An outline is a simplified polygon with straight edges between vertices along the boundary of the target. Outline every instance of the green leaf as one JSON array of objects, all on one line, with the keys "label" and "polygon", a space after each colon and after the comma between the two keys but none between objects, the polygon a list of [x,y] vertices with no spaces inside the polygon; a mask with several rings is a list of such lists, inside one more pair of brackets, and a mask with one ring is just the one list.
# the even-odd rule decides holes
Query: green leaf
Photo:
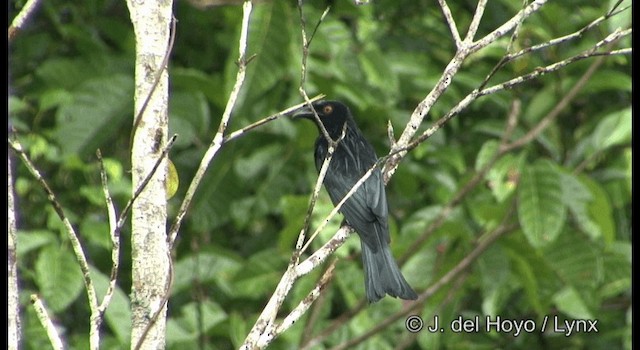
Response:
[{"label": "green leaf", "polygon": [[631,92],[632,82],[631,75],[625,72],[611,69],[597,71],[588,81],[580,93],[587,96],[597,93],[601,93],[608,90],[615,91],[619,93],[624,92]]},{"label": "green leaf", "polygon": [[57,243],[57,236],[53,232],[46,230],[32,230],[26,231],[18,230],[17,237],[18,243],[16,247],[18,258],[18,260],[28,253],[39,248],[50,244]]},{"label": "green leaf", "polygon": [[13,116],[19,114],[19,113],[28,111],[30,107],[28,103],[22,99],[19,98],[15,96],[11,95],[8,99],[8,111],[10,116]]},{"label": "green leaf", "polygon": [[[116,284],[111,301],[105,311],[105,321],[121,344],[121,349],[130,343],[131,325],[131,319],[130,300],[124,291]],[[93,266],[90,268],[91,274],[99,301],[102,302],[108,288],[109,282],[109,277]]]},{"label": "green leaf", "polygon": [[255,151],[248,156],[236,160],[234,164],[234,169],[238,177],[244,180],[249,180],[257,178],[264,171],[273,165],[276,160],[281,158],[282,152],[282,148],[280,144],[273,144],[261,148]]},{"label": "green leaf", "polygon": [[236,312],[234,312],[229,315],[229,332],[231,341],[233,344],[233,348],[240,348],[244,341],[249,331],[249,326],[243,317],[243,316]]},{"label": "green leaf", "polygon": [[586,185],[593,198],[587,205],[587,209],[589,216],[597,226],[606,244],[610,244],[616,240],[616,226],[614,220],[614,214],[611,202],[606,192],[598,182],[585,175],[581,175],[580,178],[582,184]]},{"label": "green leaf", "polygon": [[480,149],[476,158],[475,166],[475,170],[478,171],[484,167],[491,158],[498,152],[499,142],[495,140],[490,140],[485,142]]},{"label": "green leaf", "polygon": [[240,271],[235,276],[233,283],[234,288],[233,291],[235,297],[251,297],[249,298],[265,297],[272,292],[277,283],[286,269],[286,258],[273,249],[268,248],[255,254],[248,260]]},{"label": "green leaf", "polygon": [[588,187],[583,184],[578,177],[566,171],[562,171],[561,178],[563,201],[569,210],[569,211],[575,218],[578,226],[593,239],[600,238],[602,234],[599,227],[592,219],[588,210],[588,204],[593,201],[593,197],[588,188]]},{"label": "green leaf", "polygon": [[167,343],[170,345],[181,342],[194,340],[198,337],[209,331],[213,327],[227,318],[227,314],[224,311],[218,304],[208,300],[204,300],[196,303],[190,303],[177,310],[180,316],[170,318],[167,322]]},{"label": "green leaf", "polygon": [[359,61],[366,80],[371,86],[376,87],[382,90],[388,90],[391,92],[397,92],[399,87],[397,76],[392,72],[390,66],[386,60],[384,55],[377,48],[371,47],[365,52],[361,53],[356,56]]},{"label": "green leaf", "polygon": [[86,156],[94,153],[96,149],[109,139],[120,133],[119,128],[125,120],[132,118],[133,82],[130,76],[119,74],[107,77],[95,78],[82,83],[73,94],[73,101],[63,105],[59,108],[56,117],[58,127],[55,133],[55,137],[60,145],[64,153],[69,155],[78,154]]},{"label": "green leaf", "polygon": [[41,95],[40,100],[40,110],[43,111],[63,105],[71,103],[73,100],[73,95],[69,91],[61,89],[53,89],[45,92]]},{"label": "green leaf", "polygon": [[598,152],[616,145],[626,145],[631,143],[631,109],[630,107],[609,114],[597,126],[592,136],[592,140],[591,144],[593,148],[593,152]]},{"label": "green leaf", "polygon": [[554,295],[553,300],[558,309],[562,312],[574,319],[594,319],[593,314],[586,305],[581,296],[573,287],[565,287]]},{"label": "green leaf", "polygon": [[543,314],[545,309],[543,305],[543,300],[541,297],[541,293],[538,279],[536,277],[535,270],[531,264],[522,256],[513,254],[510,250],[510,257],[514,264],[514,272],[522,286],[531,307],[539,314]]},{"label": "green leaf", "polygon": [[170,112],[169,125],[169,134],[178,134],[179,136],[174,146],[185,147],[197,142],[199,137],[205,137],[208,130],[211,117],[208,104],[203,94],[198,92],[178,92],[170,94],[169,114]]},{"label": "green leaf", "polygon": [[603,265],[602,254],[592,241],[584,239],[584,236],[575,231],[568,230],[556,241],[544,248],[544,254],[545,258],[560,279],[566,284],[573,286],[581,293],[587,295],[593,292],[598,285],[603,281],[605,273]]},{"label": "green leaf", "polygon": [[545,88],[538,91],[534,96],[529,103],[527,108],[524,113],[524,119],[528,122],[533,124],[538,121],[556,105],[558,97],[558,94],[555,86],[549,85]]},{"label": "green leaf", "polygon": [[192,287],[194,283],[210,284],[215,283],[224,289],[229,293],[233,294],[233,288],[229,285],[230,281],[235,275],[241,266],[237,258],[233,258],[229,253],[203,252],[202,253],[191,255],[180,260],[174,265],[174,281],[172,291],[172,296]]},{"label": "green leaf", "polygon": [[525,159],[525,153],[521,153],[520,155],[507,154],[496,161],[494,165],[490,168],[486,175],[487,184],[496,200],[500,203],[505,202],[513,194],[517,187],[518,178]]},{"label": "green leaf", "polygon": [[86,62],[82,62],[79,60],[75,60],[59,58],[53,58],[43,62],[36,70],[36,76],[42,80],[45,84],[47,86],[69,90],[75,89],[79,84],[92,75],[91,72],[91,68],[87,66]]},{"label": "green leaf", "polygon": [[562,192],[560,176],[551,162],[547,160],[540,160],[531,165],[524,167],[518,191],[518,217],[524,233],[531,245],[535,247],[540,247],[554,241],[560,233],[566,217],[566,208],[562,200]]},{"label": "green leaf", "polygon": [[609,298],[613,298],[624,293],[630,293],[632,285],[632,247],[630,243],[620,242],[612,245],[610,251],[606,251],[604,255],[604,272],[605,270],[604,282],[599,291],[600,297],[604,299]]},{"label": "green leaf", "polygon": [[278,240],[278,246],[281,251],[289,251],[294,245],[300,232],[304,223],[304,218],[306,214],[309,202],[309,198],[306,196],[285,196],[281,198],[280,203],[281,210],[285,221],[285,227],[280,232]]},{"label": "green leaf", "polygon": [[482,303],[482,312],[487,315],[495,316],[500,314],[504,305],[507,301],[512,288],[510,288],[511,269],[510,262],[502,247],[498,245],[492,245],[478,260],[478,267],[482,281],[483,298]]},{"label": "green leaf", "polygon": [[36,281],[46,305],[55,313],[63,311],[79,296],[83,289],[83,277],[77,262],[73,254],[69,251],[54,245],[49,245],[41,251],[37,259],[35,267],[36,275]]}]

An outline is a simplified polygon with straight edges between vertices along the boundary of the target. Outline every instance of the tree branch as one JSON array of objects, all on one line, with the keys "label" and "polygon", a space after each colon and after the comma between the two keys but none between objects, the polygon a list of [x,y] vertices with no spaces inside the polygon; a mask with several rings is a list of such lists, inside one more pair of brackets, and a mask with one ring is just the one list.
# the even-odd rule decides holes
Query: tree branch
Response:
[{"label": "tree branch", "polygon": [[247,61],[246,58],[246,51],[248,39],[249,22],[253,6],[251,0],[246,0],[243,6],[243,17],[238,49],[239,53],[238,66],[239,66],[234,85],[228,100],[219,125],[218,130],[203,157],[186,193],[175,220],[169,232],[167,241],[170,251],[173,247],[179,230],[186,214],[202,179],[212,160],[217,154],[224,142],[224,134],[230,119],[245,78]]},{"label": "tree branch", "polygon": [[40,0],[28,0],[18,14],[14,19],[8,29],[8,42],[10,43],[16,37],[20,30],[22,30],[28,19],[35,13],[35,9],[38,7]]}]

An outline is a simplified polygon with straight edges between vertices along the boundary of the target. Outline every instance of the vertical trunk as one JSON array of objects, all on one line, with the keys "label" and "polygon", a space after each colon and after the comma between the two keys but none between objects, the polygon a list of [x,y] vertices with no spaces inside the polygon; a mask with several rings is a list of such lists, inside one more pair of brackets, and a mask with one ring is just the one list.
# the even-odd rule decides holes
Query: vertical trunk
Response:
[{"label": "vertical trunk", "polygon": [[[162,66],[169,42],[172,7],[172,1],[144,1],[128,0],[128,4],[136,38],[135,101],[135,116],[144,108],[139,121],[134,122],[134,136],[132,142],[132,167],[133,187],[134,191],[151,171],[160,156],[167,140],[168,124],[168,74]],[[165,343],[166,307],[164,300],[169,281],[169,254],[166,238],[166,207],[165,180],[167,172],[167,163],[165,159],[133,205],[132,214],[132,349],[140,343],[140,349],[164,349]],[[154,85],[159,74],[161,78],[154,90]]]},{"label": "vertical trunk", "polygon": [[15,209],[12,171],[11,156],[10,152],[8,152],[8,214],[8,310],[8,322],[7,326],[8,330],[8,349],[18,349],[20,334],[19,302],[18,291],[17,264],[16,249],[16,216]]}]

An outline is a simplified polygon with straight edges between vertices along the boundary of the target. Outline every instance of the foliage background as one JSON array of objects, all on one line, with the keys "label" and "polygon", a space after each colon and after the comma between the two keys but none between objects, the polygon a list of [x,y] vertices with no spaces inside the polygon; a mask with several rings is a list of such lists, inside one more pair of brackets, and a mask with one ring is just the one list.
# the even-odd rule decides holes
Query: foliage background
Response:
[{"label": "foliage background", "polygon": [[[493,244],[458,283],[444,288],[417,313],[430,320],[435,313],[446,324],[457,318],[490,315],[512,320],[531,319],[540,324],[544,315],[557,315],[562,319],[597,319],[599,332],[570,335],[535,332],[514,337],[509,333],[419,333],[409,348],[514,348],[518,349],[631,348],[631,63],[630,56],[609,57],[556,121],[533,142],[503,157],[478,186],[402,267],[409,282],[422,292],[468,253],[478,235],[497,226],[517,198],[520,227]],[[130,196],[128,141],[132,119],[134,41],[125,2],[105,0],[78,3],[55,0],[45,1],[28,26],[9,47],[9,121],[56,192],[80,234],[99,285],[107,286],[111,247],[95,152],[99,147],[107,160],[110,189],[120,209]],[[316,175],[312,154],[315,127],[281,118],[227,145],[211,166],[181,230],[176,256],[175,280],[169,305],[168,348],[238,348],[285,269],[302,221]],[[303,7],[308,24],[315,23],[328,3],[333,7],[312,41],[306,89],[310,94],[323,93],[350,105],[361,128],[382,155],[388,151],[387,120],[400,132],[416,104],[429,92],[455,50],[436,2],[401,0],[356,6],[350,1],[310,2]],[[524,134],[560,101],[592,62],[591,58],[508,91],[481,98],[404,159],[388,187],[394,256],[400,257],[453,195],[485,161],[502,134],[511,99],[521,99],[523,108],[514,137]],[[189,181],[214,133],[235,77],[241,7],[225,6],[199,10],[180,0],[175,6],[178,28],[171,64],[170,129],[180,136],[170,155],[184,183]],[[16,184],[19,208],[18,250],[24,349],[42,348],[48,342],[27,301],[30,293],[41,293],[71,348],[87,348],[88,315],[81,276],[63,229],[44,194],[22,165],[17,166]],[[293,2],[275,1],[257,4],[252,18],[248,52],[257,54],[248,67],[247,79],[229,130],[234,130],[301,101],[297,89],[300,77],[301,45],[298,11]],[[340,257],[332,285],[308,315],[273,343],[272,348],[295,348],[326,328],[365,297],[356,238],[352,238],[335,254]],[[516,46],[524,47],[573,32],[605,13],[614,1],[550,2],[523,25]],[[584,50],[618,26],[630,26],[630,9],[576,40],[507,64],[491,81],[503,81]],[[429,115],[436,120],[482,81],[505,52],[506,37],[469,59]],[[125,230],[118,292],[105,318],[103,348],[127,348],[129,336],[130,236]],[[400,308],[401,302],[388,298],[357,313],[318,345],[329,348],[361,334]],[[478,36],[486,34],[520,9],[520,1],[489,1]],[[401,320],[357,346],[361,348],[389,349],[412,337]],[[466,28],[475,7],[474,0],[449,3],[460,29]],[[315,271],[297,284],[286,305],[295,306],[322,273]],[[321,219],[332,207],[324,192],[314,217]],[[318,241],[326,240],[340,224],[338,218]],[[24,2],[10,1],[10,19]],[[174,215],[185,184],[171,201]],[[529,202],[531,197],[540,198],[544,205]]]}]

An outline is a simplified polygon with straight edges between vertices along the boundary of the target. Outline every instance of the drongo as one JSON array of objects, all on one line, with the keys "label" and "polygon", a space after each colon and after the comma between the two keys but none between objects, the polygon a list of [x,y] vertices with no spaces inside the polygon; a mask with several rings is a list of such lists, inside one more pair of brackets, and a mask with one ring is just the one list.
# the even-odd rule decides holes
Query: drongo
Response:
[{"label": "drongo", "polygon": [[[384,184],[381,170],[377,166],[370,176],[343,205],[340,210],[349,225],[353,227],[360,237],[363,264],[365,275],[365,286],[367,297],[370,303],[378,301],[386,294],[408,300],[414,300],[418,297],[404,278],[391,254],[388,221],[388,210]],[[337,101],[316,101],[312,105],[329,137],[337,143],[324,180],[324,185],[334,205],[337,205],[366,172],[375,165],[378,159],[373,147],[365,138],[357,126],[347,106]],[[315,165],[319,172],[328,153],[329,143],[313,111],[308,105],[292,112],[294,118],[304,117],[314,122],[321,134],[315,141]]]}]

